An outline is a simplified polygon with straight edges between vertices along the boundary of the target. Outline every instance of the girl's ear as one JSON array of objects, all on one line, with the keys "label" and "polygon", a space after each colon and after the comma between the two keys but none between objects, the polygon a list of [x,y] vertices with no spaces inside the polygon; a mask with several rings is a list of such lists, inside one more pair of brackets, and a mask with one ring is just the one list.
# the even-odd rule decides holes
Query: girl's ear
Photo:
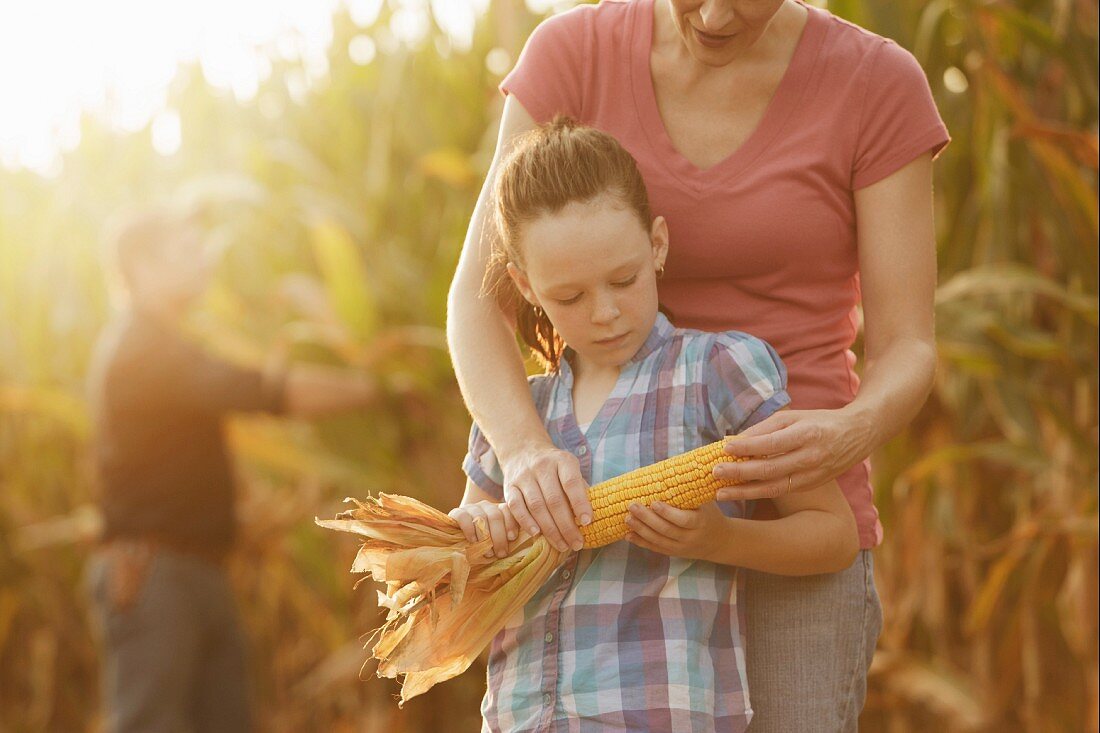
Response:
[{"label": "girl's ear", "polygon": [[659,270],[663,270],[668,251],[669,243],[669,233],[666,220],[661,216],[657,216],[653,221],[650,234],[653,251],[655,269]]},{"label": "girl's ear", "polygon": [[506,266],[507,272],[521,294],[530,304],[536,307],[541,307],[536,296],[525,273],[511,262],[508,262]]}]

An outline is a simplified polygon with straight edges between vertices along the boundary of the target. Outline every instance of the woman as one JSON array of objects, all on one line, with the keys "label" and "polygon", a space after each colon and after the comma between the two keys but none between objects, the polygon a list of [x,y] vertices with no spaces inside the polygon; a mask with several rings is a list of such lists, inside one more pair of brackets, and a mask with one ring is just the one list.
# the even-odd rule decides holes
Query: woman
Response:
[{"label": "woman", "polygon": [[[480,290],[490,248],[489,196],[497,165],[516,135],[562,112],[610,133],[637,159],[656,214],[666,218],[676,236],[658,294],[676,327],[747,331],[773,344],[787,365],[792,408],[758,424],[731,448],[741,454],[768,456],[730,466],[724,477],[744,482],[733,498],[773,497],[837,479],[858,518],[862,551],[852,567],[834,575],[795,579],[752,573],[748,579],[748,672],[756,731],[849,730],[856,726],[882,616],[872,578],[870,551],[882,538],[872,499],[867,456],[908,424],[928,394],[934,373],[933,300],[935,276],[930,161],[948,141],[922,71],[911,56],[896,44],[794,0],[633,0],[577,8],[544,22],[531,37],[517,66],[501,85],[506,95],[497,153],[473,216],[449,298],[448,334],[458,379],[474,418],[488,437],[503,467],[506,503],[521,524],[536,524],[557,547],[577,546],[589,509],[577,457],[553,447],[535,411],[509,323]],[[853,371],[858,302],[865,313],[865,360],[862,385]]]}]

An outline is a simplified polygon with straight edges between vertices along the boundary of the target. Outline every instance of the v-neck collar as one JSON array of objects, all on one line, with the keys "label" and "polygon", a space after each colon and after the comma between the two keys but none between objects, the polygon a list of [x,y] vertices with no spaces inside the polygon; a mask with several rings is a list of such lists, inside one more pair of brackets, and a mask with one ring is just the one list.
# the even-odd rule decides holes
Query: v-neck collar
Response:
[{"label": "v-neck collar", "polygon": [[817,57],[827,28],[824,12],[802,2],[808,13],[799,41],[784,73],[763,115],[752,132],[736,150],[713,166],[702,169],[690,162],[674,145],[660,114],[650,68],[654,27],[654,0],[636,0],[630,22],[631,82],[639,124],[664,167],[677,179],[692,189],[700,189],[717,181],[734,178],[748,168],[781,131],[786,121],[798,106],[815,68]]},{"label": "v-neck collar", "polygon": [[598,444],[606,430],[632,391],[638,379],[642,365],[648,357],[659,350],[673,334],[674,327],[663,313],[658,312],[653,326],[646,340],[629,360],[622,365],[614,386],[585,430],[581,430],[577,421],[573,403],[573,373],[570,357],[576,353],[567,347],[561,359],[558,376],[558,399],[566,400],[568,417],[564,432],[570,443],[585,447],[583,452]]},{"label": "v-neck collar", "polygon": [[[634,365],[643,361],[651,354],[662,346],[672,335],[675,329],[665,314],[658,311],[653,325],[646,339],[631,358],[622,364],[620,371],[620,377]],[[571,360],[577,353],[570,347],[566,346],[559,364],[559,378],[562,384],[571,391],[573,384],[573,371]]]}]

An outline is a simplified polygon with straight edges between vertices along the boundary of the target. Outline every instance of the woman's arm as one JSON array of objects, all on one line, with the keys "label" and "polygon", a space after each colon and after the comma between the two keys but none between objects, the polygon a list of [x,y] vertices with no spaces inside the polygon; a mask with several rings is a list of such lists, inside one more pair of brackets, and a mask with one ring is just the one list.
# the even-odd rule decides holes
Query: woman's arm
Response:
[{"label": "woman's arm", "polygon": [[892,176],[855,192],[864,323],[865,373],[856,399],[845,409],[869,431],[872,451],[900,432],[918,413],[933,387],[936,363],[936,346],[934,330],[934,301],[937,275],[933,210],[931,154],[927,154]]},{"label": "woman's arm", "polygon": [[812,490],[795,493],[775,500],[782,518],[766,521],[726,517],[714,502],[694,510],[683,510],[658,502],[649,507],[632,506],[627,523],[630,528],[629,541],[651,550],[669,555],[699,559],[776,574],[794,576],[837,572],[850,566],[859,550],[858,530],[851,508],[834,480]]},{"label": "woman's arm", "polygon": [[901,431],[913,419],[925,401],[933,383],[936,354],[933,313],[936,272],[932,196],[932,156],[929,152],[882,180],[855,192],[860,274],[864,317],[865,370],[857,396],[848,406],[834,410],[792,410],[780,412],[741,433],[739,440],[727,442],[727,451],[736,456],[768,456],[742,462],[722,464],[714,473],[721,478],[743,482],[741,486],[723,490],[720,499],[773,498],[794,491],[809,490],[840,475]]},{"label": "woman's arm", "polygon": [[493,181],[501,161],[511,149],[515,135],[537,127],[533,119],[513,96],[508,96],[504,105],[496,153],[475,207],[448,299],[447,337],[456,376],[469,411],[492,445],[505,476],[505,499],[518,522],[534,534],[541,530],[554,547],[562,551],[584,543],[575,518],[591,517],[591,509],[576,457],[554,447],[533,404],[513,329],[491,297],[481,297],[481,286],[496,232],[491,218]]}]

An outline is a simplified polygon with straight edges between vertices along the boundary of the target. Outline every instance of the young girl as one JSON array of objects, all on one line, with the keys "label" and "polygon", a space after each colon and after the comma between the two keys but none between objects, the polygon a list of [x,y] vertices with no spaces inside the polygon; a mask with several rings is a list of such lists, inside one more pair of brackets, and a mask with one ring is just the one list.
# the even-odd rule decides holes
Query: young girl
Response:
[{"label": "young girl", "polygon": [[[505,307],[515,311],[521,337],[546,367],[546,373],[529,379],[534,401],[556,445],[577,455],[586,480],[593,484],[737,433],[787,405],[785,369],[770,345],[741,332],[712,333],[674,328],[659,310],[656,287],[668,250],[668,229],[662,217],[651,218],[644,183],[632,158],[611,136],[560,118],[521,141],[498,175],[496,197],[500,243],[485,283]],[[832,572],[848,567],[858,551],[857,524],[836,483],[776,499],[781,519],[751,522],[740,504],[719,501],[690,512],[659,504],[631,507],[628,541],[573,553],[493,640],[488,661],[488,689],[481,706],[484,731],[744,731],[751,717],[744,661],[738,566],[794,576]],[[533,534],[538,531],[518,491],[505,504],[501,472],[489,443],[474,424],[464,468],[469,478],[461,506],[451,512],[471,542],[479,539],[473,520],[484,516],[498,556],[520,532],[519,517]]]}]

